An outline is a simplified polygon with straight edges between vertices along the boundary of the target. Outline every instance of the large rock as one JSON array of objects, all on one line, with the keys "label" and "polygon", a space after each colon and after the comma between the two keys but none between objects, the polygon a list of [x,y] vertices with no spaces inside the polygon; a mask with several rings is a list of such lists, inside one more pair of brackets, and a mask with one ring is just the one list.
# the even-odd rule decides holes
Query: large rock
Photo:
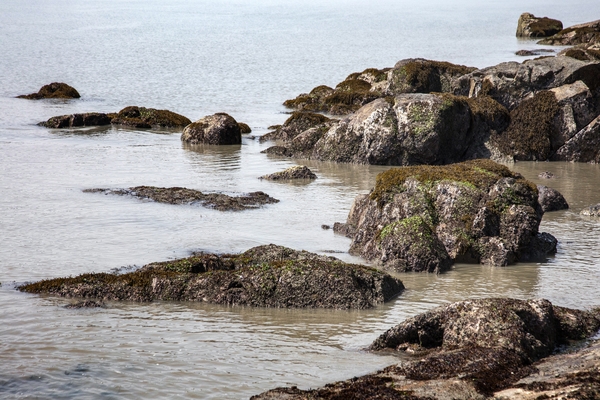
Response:
[{"label": "large rock", "polygon": [[542,259],[556,250],[556,240],[551,235],[538,233],[538,229],[543,213],[538,200],[538,193],[535,185],[507,168],[489,160],[474,160],[446,166],[418,166],[391,169],[378,175],[375,187],[369,195],[359,195],[353,203],[345,227],[338,225],[334,230],[346,232],[352,240],[350,252],[394,270],[439,272],[449,268],[453,261],[472,262],[501,266],[522,260]]},{"label": "large rock", "polygon": [[347,399],[465,400],[506,399],[571,398],[596,399],[600,386],[598,371],[600,350],[599,342],[566,354],[550,355],[560,344],[589,337],[600,327],[600,310],[582,311],[555,306],[543,299],[526,301],[502,298],[464,301],[441,307],[409,319],[385,332],[371,346],[371,350],[401,351],[403,362],[371,374],[329,384],[321,388],[304,390],[293,387],[274,389],[253,397],[254,400]]},{"label": "large rock", "polygon": [[80,98],[80,95],[76,89],[72,87],[65,83],[55,82],[43,86],[37,93],[33,93],[28,95],[21,95],[16,97],[34,100],[45,99],[69,99]]},{"label": "large rock", "polygon": [[140,128],[162,127],[171,128],[182,128],[190,124],[192,122],[186,117],[168,110],[161,110],[149,108],[133,106],[129,106],[118,112],[118,114],[111,121],[112,124],[125,125]]},{"label": "large rock", "polygon": [[563,29],[563,25],[561,21],[545,17],[536,17],[530,13],[524,13],[519,17],[516,35],[518,37],[546,37],[551,36],[559,32]]},{"label": "large rock", "polygon": [[270,307],[299,307],[357,309],[369,308],[395,297],[404,289],[401,281],[375,269],[343,262],[332,257],[327,257],[274,245],[256,247],[242,254],[218,256],[213,254],[200,253],[185,259],[150,264],[134,272],[119,275],[106,273],[84,274],[76,277],[51,279],[21,286],[20,291],[35,293],[46,293],[58,296],[127,301],[195,301],[219,304]]},{"label": "large rock", "polygon": [[594,163],[600,163],[600,115],[587,126],[578,132],[561,147],[556,152],[551,159],[555,161],[589,162]]},{"label": "large rock", "polygon": [[539,44],[554,45],[572,45],[596,43],[600,42],[600,20],[596,20],[591,22],[575,25],[562,30],[554,35],[538,42]]},{"label": "large rock", "polygon": [[569,207],[567,202],[563,195],[558,191],[552,188],[542,185],[537,185],[538,193],[538,200],[544,212],[558,211],[561,210],[568,209]]},{"label": "large rock", "polygon": [[216,114],[204,117],[197,121],[186,126],[181,137],[182,141],[192,144],[198,144],[202,143],[216,145],[222,145],[241,144],[241,133],[239,125],[235,119],[226,113],[216,113]]}]

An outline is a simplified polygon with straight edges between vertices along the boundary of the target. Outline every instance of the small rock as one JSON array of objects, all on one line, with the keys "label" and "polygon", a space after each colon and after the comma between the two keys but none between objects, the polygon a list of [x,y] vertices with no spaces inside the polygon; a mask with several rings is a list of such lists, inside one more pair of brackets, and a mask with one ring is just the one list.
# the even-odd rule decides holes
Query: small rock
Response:
[{"label": "small rock", "polygon": [[538,173],[538,177],[544,179],[550,179],[555,178],[555,174],[552,173],[548,171],[545,171],[539,174]]},{"label": "small rock", "polygon": [[294,166],[282,171],[271,174],[266,175],[259,177],[259,179],[274,180],[281,180],[304,179],[316,179],[317,177],[308,167],[304,166]]},{"label": "small rock", "polygon": [[581,215],[595,217],[600,217],[600,203],[598,203],[598,204],[590,206],[584,209],[580,212]]},{"label": "small rock", "polygon": [[537,185],[538,191],[538,200],[544,212],[548,212],[561,210],[568,209],[569,207],[567,202],[562,194],[556,190],[546,186],[542,185]]},{"label": "small rock", "polygon": [[33,93],[28,95],[24,95],[16,96],[20,98],[35,100],[52,98],[57,99],[69,99],[80,98],[80,95],[77,90],[65,83],[55,82],[43,86],[37,93]]},{"label": "small rock", "polygon": [[324,230],[328,230],[331,229],[331,226],[329,225],[323,224],[322,226],[321,224],[321,228]]},{"label": "small rock", "polygon": [[553,53],[556,51],[549,49],[536,49],[534,50],[520,50],[515,53],[516,55],[521,56],[537,56],[541,55],[545,53]]}]

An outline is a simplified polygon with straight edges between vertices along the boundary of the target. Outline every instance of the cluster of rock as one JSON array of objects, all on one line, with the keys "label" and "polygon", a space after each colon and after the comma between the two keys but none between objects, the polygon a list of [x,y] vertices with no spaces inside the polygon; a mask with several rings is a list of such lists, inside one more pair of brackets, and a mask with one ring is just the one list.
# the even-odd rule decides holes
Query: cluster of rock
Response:
[{"label": "cluster of rock", "polygon": [[172,204],[199,204],[205,207],[212,208],[221,211],[239,211],[249,209],[254,209],[266,204],[278,203],[280,201],[261,191],[248,193],[248,194],[237,196],[232,196],[221,193],[203,193],[197,190],[180,187],[175,187],[165,188],[149,186],[138,186],[125,189],[109,189],[103,188],[85,189],[84,192],[89,193],[101,193],[135,197],[144,200],[151,200],[156,202]]},{"label": "cluster of rock", "polygon": [[[265,150],[270,154],[327,161],[366,164],[392,165],[444,164],[478,158],[489,158],[497,160],[539,160],[600,162],[600,62],[591,57],[600,43],[586,43],[585,48],[571,48],[554,57],[543,57],[523,62],[507,62],[487,68],[479,69],[443,62],[419,59],[402,60],[392,68],[379,70],[371,69],[351,75],[333,89],[322,85],[283,104],[296,110],[283,125],[263,136],[262,140],[278,140],[282,143]],[[347,116],[338,120],[329,118],[316,112]]]},{"label": "cluster of rock", "polygon": [[538,232],[544,208],[539,204],[539,192],[535,185],[507,168],[490,160],[481,159],[445,166],[412,166],[391,169],[378,175],[375,186],[369,194],[357,196],[345,224],[335,223],[334,230],[351,238],[350,253],[361,256],[386,268],[398,271],[418,271],[439,272],[449,269],[454,262],[472,262],[498,266],[503,266],[519,261],[544,259],[556,250],[557,241],[551,234]]},{"label": "cluster of rock", "polygon": [[[538,396],[545,392],[565,390],[562,394],[570,394],[569,398],[598,398],[588,394],[597,394],[600,389],[599,358],[592,356],[600,354],[599,342],[592,349],[571,355],[551,355],[559,345],[591,336],[600,328],[600,310],[582,311],[555,306],[546,300],[521,300],[498,298],[464,301],[441,307],[409,319],[385,332],[370,345],[372,351],[390,350],[417,355],[409,361],[390,366],[374,374],[328,385],[319,389],[305,391],[294,388],[279,388],[254,397],[252,399],[328,399],[332,398],[439,399],[482,399],[504,395],[534,394],[530,398],[551,398]],[[537,368],[549,369],[550,364],[555,366],[555,373],[547,377],[537,374]],[[541,380],[554,381],[554,385],[534,385]],[[570,356],[573,360],[570,366],[560,364]],[[542,363],[531,364],[546,357]],[[579,380],[573,372],[579,372]]]},{"label": "cluster of rock", "polygon": [[185,259],[149,264],[136,271],[124,274],[97,273],[85,274],[76,277],[52,279],[19,286],[20,291],[32,293],[45,293],[65,297],[102,300],[139,301],[143,302],[160,300],[177,301],[197,301],[217,304],[271,307],[312,307],[316,308],[359,309],[369,308],[393,298],[404,289],[401,281],[373,268],[345,263],[337,259],[274,245],[267,245],[253,248],[238,255],[221,255],[199,253]]}]

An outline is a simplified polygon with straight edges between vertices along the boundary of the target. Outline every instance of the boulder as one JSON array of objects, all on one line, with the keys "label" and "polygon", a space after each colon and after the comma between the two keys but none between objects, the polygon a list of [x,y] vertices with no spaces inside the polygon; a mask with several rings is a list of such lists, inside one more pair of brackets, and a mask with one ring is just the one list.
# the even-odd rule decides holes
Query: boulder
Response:
[{"label": "boulder", "polygon": [[297,251],[279,246],[269,245],[255,248],[238,255],[222,255],[200,253],[188,258],[147,265],[136,271],[124,274],[94,273],[68,278],[57,278],[20,286],[19,290],[31,293],[43,293],[65,297],[125,301],[197,301],[218,304],[284,308],[297,307],[352,309],[364,309],[392,299],[404,289],[401,281],[373,268],[345,263],[332,257],[321,256],[303,251]]},{"label": "boulder", "polygon": [[238,122],[238,127],[239,125],[241,134],[247,134],[252,132],[252,130],[248,124],[242,122]]},{"label": "boulder", "polygon": [[562,30],[550,37],[539,41],[538,44],[553,45],[572,45],[596,43],[600,42],[600,20],[596,20],[591,22],[575,25]]},{"label": "boulder", "polygon": [[538,233],[538,229],[543,213],[540,205],[536,186],[508,168],[489,160],[474,160],[445,166],[416,166],[391,169],[378,175],[376,183],[370,194],[356,196],[345,225],[334,226],[335,231],[345,233],[351,238],[350,253],[361,256],[386,268],[401,271],[419,271],[440,272],[449,268],[453,262],[473,262],[501,266],[524,260],[543,259],[556,250],[556,240],[551,235]]},{"label": "boulder", "polygon": [[182,128],[192,123],[189,119],[179,114],[166,110],[159,110],[151,108],[132,106],[128,106],[120,111],[111,122],[113,124],[130,126],[138,128],[167,127],[165,128]]},{"label": "boulder", "polygon": [[600,115],[587,126],[578,132],[561,146],[551,158],[552,161],[560,161],[583,162],[600,163]]},{"label": "boulder", "polygon": [[65,128],[78,127],[101,126],[110,125],[111,121],[114,116],[102,113],[83,113],[81,114],[76,114],[57,116],[51,118],[46,121],[38,123],[38,125],[50,128]]},{"label": "boulder", "polygon": [[552,188],[542,185],[537,185],[538,193],[538,200],[544,212],[548,212],[562,210],[569,208],[568,204],[563,195],[558,191]]},{"label": "boulder", "polygon": [[216,145],[222,145],[241,144],[241,133],[240,128],[236,120],[226,113],[216,113],[216,114],[204,117],[197,121],[188,125],[184,129],[180,140],[193,144],[198,144],[202,143]]},{"label": "boulder", "polygon": [[536,38],[543,37],[548,37],[560,32],[563,28],[562,22],[558,20],[545,17],[536,17],[530,13],[524,13],[519,17],[516,35],[518,37],[532,37]]},{"label": "boulder", "polygon": [[258,179],[273,180],[289,180],[308,179],[312,180],[318,178],[308,167],[304,166],[294,166],[286,169],[286,170],[262,176]]},{"label": "boulder", "polygon": [[600,202],[599,204],[593,205],[583,209],[580,213],[581,215],[595,217],[600,217]]},{"label": "boulder", "polygon": [[86,189],[82,192],[89,193],[100,193],[135,197],[144,200],[151,200],[157,202],[171,204],[199,204],[205,207],[212,208],[221,211],[239,211],[249,209],[254,209],[266,204],[278,203],[280,201],[261,191],[246,194],[238,196],[232,196],[221,193],[203,193],[199,191],[191,189],[179,187],[164,188],[149,186],[138,186],[125,189],[106,189],[102,188]]},{"label": "boulder", "polygon": [[337,120],[333,120],[323,115],[310,112],[299,112],[297,111],[292,113],[290,117],[281,125],[276,126],[274,130],[260,137],[260,141],[264,142],[268,140],[280,140],[289,142],[302,133],[312,128],[316,128],[320,131],[325,131]]},{"label": "boulder", "polygon": [[37,93],[33,93],[28,95],[24,95],[16,96],[19,98],[29,99],[33,100],[46,99],[71,99],[80,98],[80,95],[77,90],[65,83],[55,82],[43,86]]}]

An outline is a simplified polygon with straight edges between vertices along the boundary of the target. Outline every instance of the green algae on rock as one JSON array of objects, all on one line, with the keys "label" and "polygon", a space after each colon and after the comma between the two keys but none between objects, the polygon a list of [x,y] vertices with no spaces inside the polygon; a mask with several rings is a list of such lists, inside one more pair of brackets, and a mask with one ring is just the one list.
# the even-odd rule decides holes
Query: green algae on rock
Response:
[{"label": "green algae on rock", "polygon": [[21,98],[33,100],[48,99],[75,99],[80,98],[80,95],[76,89],[65,83],[59,82],[54,82],[44,86],[36,93],[32,93],[28,95],[21,95],[16,98]]},{"label": "green algae on rock", "polygon": [[134,272],[119,275],[106,273],[84,274],[76,277],[51,279],[21,286],[18,290],[31,293],[43,293],[65,297],[74,297],[90,299],[136,301],[197,301],[228,305],[240,305],[270,307],[300,307],[350,309],[368,308],[392,299],[404,289],[401,281],[373,268],[352,264],[348,264],[334,258],[272,245],[255,247],[238,255],[219,255],[200,253],[185,259],[149,264]]},{"label": "green algae on rock", "polygon": [[253,192],[239,196],[231,196],[221,193],[203,193],[199,191],[191,189],[179,187],[164,188],[149,186],[138,186],[125,189],[107,189],[103,188],[85,189],[84,192],[89,193],[96,193],[111,194],[125,196],[130,196],[146,200],[150,200],[162,203],[175,204],[200,204],[203,206],[221,211],[239,211],[249,209],[254,209],[266,204],[278,203],[280,201],[261,191]]},{"label": "green algae on rock", "polygon": [[418,271],[441,272],[449,268],[456,261],[488,264],[502,266],[521,260],[541,260],[556,250],[556,239],[545,233],[539,233],[538,229],[543,212],[538,200],[538,191],[535,185],[507,168],[490,160],[473,160],[442,166],[414,166],[391,169],[378,175],[375,186],[369,195],[358,195],[351,208],[346,224],[334,224],[334,230],[351,238],[350,252],[380,264],[385,268],[400,271]]}]

